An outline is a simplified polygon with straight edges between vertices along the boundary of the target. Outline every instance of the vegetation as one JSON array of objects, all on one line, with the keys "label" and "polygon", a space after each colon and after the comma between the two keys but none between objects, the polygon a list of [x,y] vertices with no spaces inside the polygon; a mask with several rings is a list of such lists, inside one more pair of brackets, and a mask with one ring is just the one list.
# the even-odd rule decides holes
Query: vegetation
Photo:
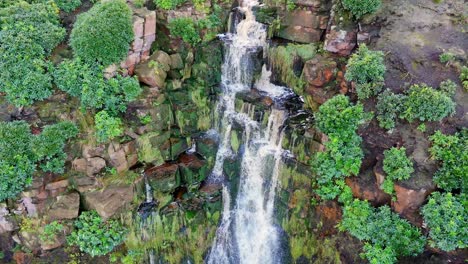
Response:
[{"label": "vegetation", "polygon": [[359,19],[364,15],[368,14],[373,13],[378,10],[381,4],[381,0],[343,0],[342,3],[345,8],[351,12],[356,19]]},{"label": "vegetation", "polygon": [[123,242],[126,232],[125,228],[116,220],[103,221],[96,211],[86,211],[81,213],[81,214],[74,224],[76,229],[68,236],[67,241],[69,245],[75,245],[79,247],[81,251],[85,252],[92,256],[97,256],[104,255],[110,252],[117,246]]},{"label": "vegetation", "polygon": [[104,110],[99,112],[95,116],[95,121],[97,138],[98,142],[103,143],[107,142],[123,134],[123,129],[122,122],[120,118],[110,116],[107,111]]},{"label": "vegetation", "polygon": [[468,168],[468,151],[466,147],[468,144],[468,132],[466,129],[461,132],[451,135],[445,135],[438,131],[433,134],[430,138],[432,145],[429,151],[433,158],[441,162],[441,166],[434,176],[433,180],[439,187],[447,191],[450,191],[460,189],[465,193],[468,189],[468,183],[466,179]]},{"label": "vegetation", "polygon": [[398,148],[393,147],[393,148],[384,151],[383,169],[386,174],[386,176],[382,186],[384,191],[389,194],[393,194],[394,191],[393,186],[393,181],[399,181],[409,179],[414,171],[413,163],[406,155],[406,150],[404,147]]},{"label": "vegetation", "polygon": [[55,0],[55,2],[60,9],[66,12],[70,12],[73,11],[81,5],[82,1],[80,0]]},{"label": "vegetation", "polygon": [[17,107],[30,105],[36,101],[45,99],[52,94],[51,75],[47,72],[50,65],[46,60],[53,48],[59,44],[63,39],[65,35],[65,31],[60,24],[57,8],[53,1],[45,1],[41,3],[29,4],[23,1],[19,1],[14,4],[0,10],[0,92],[6,93],[6,99]]},{"label": "vegetation", "polygon": [[43,231],[39,236],[40,240],[45,243],[54,243],[54,242],[57,237],[57,236],[59,233],[64,231],[64,226],[58,222],[56,220],[45,226]]},{"label": "vegetation", "polygon": [[162,9],[169,10],[175,9],[178,6],[186,2],[186,0],[153,0],[157,7]]},{"label": "vegetation", "polygon": [[442,82],[441,81],[439,88],[442,92],[446,94],[447,96],[452,97],[455,95],[457,87],[457,84],[455,83],[451,80],[446,80]]},{"label": "vegetation", "polygon": [[386,129],[391,129],[395,127],[395,123],[399,113],[401,111],[404,98],[404,95],[396,94],[392,93],[389,89],[388,88],[378,96],[378,101],[376,106],[378,115],[377,114],[377,119],[379,122],[379,126]]},{"label": "vegetation", "polygon": [[104,109],[115,115],[121,112],[125,112],[127,103],[136,99],[141,92],[141,88],[137,79],[130,77],[123,77],[119,75],[113,78],[105,79],[102,67],[96,64],[87,64],[78,58],[73,60],[66,60],[57,66],[53,74],[55,82],[58,88],[72,95],[81,99],[81,104],[82,110],[89,109]]},{"label": "vegetation", "polygon": [[70,36],[70,44],[73,49],[75,55],[87,63],[92,64],[98,62],[106,66],[114,63],[118,63],[126,57],[130,43],[133,39],[132,18],[132,12],[124,0],[116,0],[114,1],[105,1],[95,4],[89,11],[78,16]]},{"label": "vegetation", "polygon": [[460,73],[459,78],[462,83],[463,87],[466,90],[464,91],[468,91],[468,68],[467,66],[463,66]]},{"label": "vegetation", "polygon": [[454,61],[455,59],[455,55],[449,52],[445,52],[441,54],[440,53],[439,58],[440,62],[443,63],[447,64]]},{"label": "vegetation", "polygon": [[169,24],[169,28],[171,33],[174,37],[178,37],[182,38],[183,41],[192,45],[195,45],[201,41],[201,38],[199,33],[196,27],[197,27],[195,22],[192,18],[186,17],[184,18],[177,18],[172,20]]},{"label": "vegetation", "polygon": [[319,188],[315,191],[324,199],[333,199],[342,192],[343,184],[339,184],[345,177],[358,174],[363,156],[360,146],[362,139],[356,134],[356,130],[369,117],[364,112],[362,104],[353,105],[350,103],[349,98],[343,95],[337,95],[323,104],[319,109],[315,116],[317,127],[330,138],[325,144],[326,151],[317,153],[313,165],[314,169],[317,174],[317,183]]},{"label": "vegetation", "polygon": [[422,214],[429,230],[429,244],[434,247],[447,251],[451,251],[458,248],[463,249],[468,247],[468,221],[466,209],[466,204],[467,198],[465,194],[455,195],[451,193],[444,193],[434,192],[431,195],[427,204],[422,209]]},{"label": "vegetation", "polygon": [[72,137],[76,136],[78,131],[72,123],[66,122],[56,124],[44,127],[43,131],[40,135],[32,136],[29,125],[23,121],[15,121],[11,122],[0,122],[0,201],[14,197],[32,183],[32,177],[38,163],[43,171],[49,171],[59,173],[63,172],[63,166],[65,161],[66,155],[63,151],[65,141]]},{"label": "vegetation", "polygon": [[407,95],[403,101],[403,111],[399,116],[411,122],[415,119],[422,121],[439,121],[455,112],[455,102],[444,92],[436,90],[424,84],[416,85],[411,86],[407,93]]},{"label": "vegetation", "polygon": [[358,52],[352,55],[348,61],[345,77],[346,80],[355,82],[357,92],[359,99],[365,99],[380,92],[383,86],[384,76],[386,69],[384,62],[384,54],[380,51],[370,51],[366,45],[362,44],[359,48]]},{"label": "vegetation", "polygon": [[395,263],[398,256],[414,256],[422,252],[426,241],[425,238],[417,228],[412,226],[407,220],[402,219],[396,214],[391,211],[390,207],[385,206],[375,209],[366,201],[361,201],[356,199],[351,203],[344,206],[343,213],[343,219],[339,226],[340,231],[347,231],[360,240],[365,241],[364,253],[363,256],[367,258],[371,263]]}]

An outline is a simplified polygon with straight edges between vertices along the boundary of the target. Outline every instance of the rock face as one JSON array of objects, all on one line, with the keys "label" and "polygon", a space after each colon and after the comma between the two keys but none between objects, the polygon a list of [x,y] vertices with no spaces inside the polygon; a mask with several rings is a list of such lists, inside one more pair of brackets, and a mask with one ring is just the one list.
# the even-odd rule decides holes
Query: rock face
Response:
[{"label": "rock face", "polygon": [[349,56],[357,44],[357,30],[349,30],[341,29],[333,25],[330,30],[326,35],[325,40],[324,49],[330,52],[335,53],[342,56]]},{"label": "rock face", "polygon": [[78,217],[80,202],[80,197],[78,193],[74,192],[66,195],[57,196],[55,200],[51,205],[47,215],[48,215],[51,221],[55,220],[72,219]]},{"label": "rock face", "polygon": [[16,224],[13,220],[13,219],[10,215],[9,211],[6,205],[7,204],[1,203],[0,206],[0,234],[2,234],[13,231],[16,229]]},{"label": "rock face", "polygon": [[281,28],[277,35],[282,38],[301,43],[306,43],[319,42],[327,26],[329,18],[330,1],[296,1],[297,8],[294,10],[286,12],[284,18],[282,21]]},{"label": "rock face", "polygon": [[367,200],[371,203],[376,206],[390,203],[391,197],[380,189],[377,185],[373,177],[370,175],[372,172],[362,174],[356,177],[350,177],[346,178],[346,183],[352,190],[353,196],[362,200]]},{"label": "rock face", "polygon": [[107,219],[113,216],[117,213],[124,209],[126,206],[130,204],[133,198],[133,186],[123,186],[111,185],[103,189],[89,192],[83,194],[84,198],[84,205],[87,210],[96,210],[103,219]]},{"label": "rock face", "polygon": [[165,82],[168,72],[171,68],[173,62],[170,56],[166,53],[162,51],[157,51],[152,54],[147,62],[139,64],[136,69],[135,72],[138,77],[140,81],[146,84],[151,87],[155,87],[164,88],[165,86]]}]

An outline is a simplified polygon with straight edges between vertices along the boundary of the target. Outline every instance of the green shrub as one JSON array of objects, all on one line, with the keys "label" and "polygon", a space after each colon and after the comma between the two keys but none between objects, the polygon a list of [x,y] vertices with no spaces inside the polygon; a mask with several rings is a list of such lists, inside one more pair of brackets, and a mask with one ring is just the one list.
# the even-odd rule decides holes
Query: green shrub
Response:
[{"label": "green shrub", "polygon": [[110,116],[105,110],[98,112],[95,116],[95,121],[97,138],[98,142],[104,143],[117,137],[123,134],[123,127],[122,122],[119,118]]},{"label": "green shrub", "polygon": [[81,5],[81,0],[55,0],[55,2],[60,9],[66,12],[70,12],[73,11]]},{"label": "green shrub", "polygon": [[377,110],[377,119],[379,122],[379,126],[386,129],[391,129],[395,127],[395,123],[399,113],[402,108],[402,104],[405,97],[404,95],[396,94],[387,89],[378,96],[378,101],[376,106]]},{"label": "green shrub", "polygon": [[38,162],[44,171],[63,172],[63,166],[66,156],[63,152],[64,142],[77,134],[76,127],[70,123],[66,122],[44,127],[43,132],[39,135],[33,136],[27,123],[23,121],[16,121],[12,122],[0,122],[0,201],[14,197],[22,191],[26,187],[30,185],[32,181],[32,176],[36,169],[36,165]]},{"label": "green shrub", "polygon": [[80,58],[72,60],[66,60],[57,66],[53,74],[55,83],[59,89],[81,99],[81,105],[83,110],[88,109],[105,109],[115,115],[126,110],[126,104],[131,101],[135,100],[141,92],[141,88],[137,79],[130,77],[123,77],[119,75],[108,80],[104,78],[102,67],[96,64],[92,65],[84,63]]},{"label": "green shrub", "polygon": [[466,208],[466,204],[467,198],[465,194],[453,195],[450,193],[446,193],[442,194],[438,192],[431,193],[431,195],[427,204],[422,209],[422,214],[429,230],[429,244],[434,247],[447,251],[451,251],[458,248],[463,249],[468,247],[468,220]]},{"label": "green shrub", "polygon": [[109,253],[117,246],[123,242],[126,232],[125,228],[116,220],[103,221],[96,211],[86,211],[81,213],[81,214],[74,224],[76,229],[71,233],[67,239],[68,245],[75,245],[79,247],[81,251],[87,253],[93,257],[98,256],[105,255]]},{"label": "green shrub", "polygon": [[[343,208],[343,218],[339,226],[340,231],[347,231],[358,239],[366,242],[363,257],[370,257],[371,263],[395,263],[397,256],[415,256],[419,254],[424,250],[425,238],[417,228],[412,226],[407,220],[402,219],[396,214],[391,211],[390,207],[385,206],[375,209],[366,201],[355,200]],[[380,256],[375,252],[384,253]]]},{"label": "green shrub", "polygon": [[105,66],[115,63],[118,63],[126,57],[130,43],[133,39],[132,18],[132,12],[124,0],[116,0],[112,1],[106,1],[95,4],[89,11],[78,16],[70,36],[70,44],[73,49],[75,56],[79,57],[89,64],[93,64],[97,61]]},{"label": "green shrub", "polygon": [[54,221],[45,226],[43,231],[39,236],[39,237],[42,242],[50,244],[50,243],[54,243],[57,236],[60,232],[64,231],[64,226],[56,221]]},{"label": "green shrub", "polygon": [[403,102],[403,111],[399,116],[411,122],[415,119],[422,121],[439,121],[455,112],[455,102],[445,93],[441,91],[438,91],[424,84],[419,85],[414,85],[410,87]]},{"label": "green shrub", "polygon": [[177,18],[170,21],[169,26],[170,32],[174,37],[178,37],[182,38],[183,41],[192,45],[195,45],[201,41],[201,38],[196,24],[192,18],[184,17],[180,18]]},{"label": "green shrub", "polygon": [[52,65],[45,60],[54,47],[58,45],[63,39],[65,35],[65,29],[61,27],[57,9],[53,1],[46,1],[43,3],[29,4],[20,0],[13,5],[0,9],[0,92],[6,93],[6,98],[13,104],[17,106],[25,106],[30,105],[36,101],[45,99],[52,94],[52,88],[51,79],[48,69]]},{"label": "green shrub", "polygon": [[466,90],[464,91],[468,91],[468,68],[467,66],[463,66],[461,70],[459,78],[462,83],[463,87]]},{"label": "green shrub", "polygon": [[447,95],[447,96],[452,97],[455,95],[457,87],[457,84],[452,81],[453,80],[448,79],[440,83],[439,89]]},{"label": "green shrub", "polygon": [[342,3],[345,8],[351,12],[356,19],[358,19],[362,17],[362,16],[366,14],[373,13],[378,10],[381,4],[381,0],[342,0]]},{"label": "green shrub", "polygon": [[463,130],[462,132],[451,135],[445,135],[438,131],[431,136],[430,138],[432,145],[429,150],[430,153],[433,158],[441,162],[441,165],[439,169],[435,174],[433,180],[439,187],[447,191],[450,191],[460,189],[465,193],[468,189],[468,181],[465,179],[468,171],[468,151],[466,147],[468,144],[468,130]]},{"label": "green shrub", "polygon": [[445,52],[439,55],[439,59],[441,63],[449,63],[454,61],[455,59],[455,55],[449,52]]},{"label": "green shrub", "polygon": [[380,51],[370,51],[367,46],[363,44],[360,46],[358,51],[350,57],[347,64],[347,68],[345,76],[346,80],[355,82],[358,96],[361,99],[365,99],[380,92],[382,88],[384,80],[384,76],[386,69],[384,62],[384,54]]},{"label": "green shrub", "polygon": [[383,169],[386,175],[383,185],[384,186],[383,190],[387,193],[391,194],[394,193],[393,182],[396,181],[406,180],[410,178],[412,173],[414,172],[413,163],[406,155],[406,150],[404,147],[398,148],[393,147],[393,148],[384,151]]},{"label": "green shrub", "polygon": [[319,111],[315,114],[315,118],[317,126],[321,131],[329,136],[331,135],[335,135],[340,138],[343,137],[352,136],[360,125],[365,121],[366,117],[363,109],[363,105],[361,104],[352,105],[348,97],[341,95],[337,95],[330,99],[320,106]]},{"label": "green shrub", "polygon": [[166,10],[170,10],[174,9],[178,6],[186,2],[186,0],[153,0],[156,6],[159,8]]}]

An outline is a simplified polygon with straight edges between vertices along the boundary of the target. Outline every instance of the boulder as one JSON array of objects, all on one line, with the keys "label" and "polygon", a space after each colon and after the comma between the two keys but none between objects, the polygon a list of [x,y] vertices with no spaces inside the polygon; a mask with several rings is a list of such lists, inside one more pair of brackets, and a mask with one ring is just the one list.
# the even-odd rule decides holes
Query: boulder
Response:
[{"label": "boulder", "polygon": [[171,192],[175,190],[180,184],[180,175],[179,166],[174,163],[165,163],[164,165],[152,167],[146,170],[145,170],[144,174],[147,178],[152,188],[157,191],[164,192]]},{"label": "boulder", "polygon": [[367,200],[374,205],[377,206],[385,204],[389,204],[391,200],[391,196],[382,191],[377,185],[373,177],[367,173],[356,177],[347,177],[345,181],[348,186],[352,189],[353,196],[362,200]]},{"label": "boulder", "polygon": [[96,210],[101,217],[105,220],[115,215],[125,209],[131,202],[133,198],[133,185],[111,185],[106,188],[89,192],[83,194],[84,198],[84,205],[85,209],[90,210]]},{"label": "boulder", "polygon": [[184,68],[184,64],[181,55],[178,53],[170,55],[171,61],[171,68],[174,69],[182,69]]},{"label": "boulder", "polygon": [[68,179],[63,179],[65,180],[61,180],[49,183],[45,186],[45,190],[47,190],[50,194],[50,196],[55,197],[59,195],[60,194],[65,192],[69,186],[69,182]]},{"label": "boulder", "polygon": [[311,43],[320,41],[323,30],[313,28],[298,26],[287,26],[279,31],[278,36],[285,39],[301,43]]},{"label": "boulder", "polygon": [[419,209],[423,204],[431,191],[427,189],[420,189],[416,190],[406,187],[399,183],[395,183],[394,187],[396,195],[396,201],[392,201],[392,209],[399,214],[410,221],[414,224],[421,226],[422,220],[419,214]]},{"label": "boulder", "polygon": [[79,210],[80,204],[80,197],[78,193],[74,192],[68,194],[57,196],[53,202],[51,203],[50,208],[47,214],[51,221],[55,220],[72,219],[78,217]]},{"label": "boulder", "polygon": [[116,168],[117,172],[120,173],[128,170],[129,168],[126,157],[126,154],[124,150],[120,145],[121,144],[111,143],[108,148],[108,152],[110,160],[111,165],[115,168]]},{"label": "boulder", "polygon": [[167,76],[167,73],[163,70],[156,71],[153,67],[150,67],[149,62],[145,62],[138,65],[135,69],[135,73],[138,77],[139,81],[151,87],[155,87],[164,88],[165,86],[165,80]]},{"label": "boulder", "polygon": [[103,158],[97,157],[93,157],[95,158],[91,158],[87,159],[87,163],[86,172],[88,176],[91,176],[96,174],[106,167],[106,162]]},{"label": "boulder", "polygon": [[74,159],[72,162],[72,166],[73,170],[80,172],[86,173],[87,171],[87,163],[86,159],[82,158],[78,158],[80,159]]},{"label": "boulder", "polygon": [[330,31],[326,34],[325,38],[324,49],[327,51],[343,56],[349,56],[354,48],[356,47],[357,41],[357,30],[342,30],[336,27],[337,26],[332,26]]},{"label": "boulder", "polygon": [[322,87],[334,80],[336,76],[337,70],[337,63],[333,59],[329,58],[325,58],[322,56],[317,56],[312,59],[306,62],[304,66],[303,73],[306,80],[309,84],[315,87]]},{"label": "boulder", "polygon": [[158,68],[159,68],[167,72],[168,71],[171,69],[171,65],[172,61],[170,55],[169,56],[166,52],[159,50],[157,51],[151,55],[149,59],[154,61],[158,63]]},{"label": "boulder", "polygon": [[81,193],[87,192],[93,190],[98,189],[100,186],[96,179],[91,177],[83,176],[81,176],[73,179],[74,185],[77,191]]}]

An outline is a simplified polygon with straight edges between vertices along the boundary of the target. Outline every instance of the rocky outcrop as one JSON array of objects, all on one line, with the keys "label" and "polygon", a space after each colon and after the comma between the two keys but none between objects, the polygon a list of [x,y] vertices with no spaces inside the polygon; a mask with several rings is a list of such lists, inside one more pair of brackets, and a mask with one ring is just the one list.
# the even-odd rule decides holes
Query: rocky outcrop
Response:
[{"label": "rocky outcrop", "polygon": [[73,219],[77,217],[79,212],[80,202],[80,197],[78,193],[74,192],[68,194],[57,196],[54,201],[50,204],[50,208],[46,214],[51,221],[56,220]]},{"label": "rocky outcrop", "polygon": [[410,221],[414,224],[421,226],[422,222],[421,217],[419,213],[419,209],[425,201],[427,196],[430,194],[431,190],[425,189],[414,190],[410,188],[406,187],[401,184],[395,183],[394,187],[396,195],[396,200],[392,202],[392,209],[399,214]]},{"label": "rocky outcrop", "polygon": [[377,185],[375,181],[374,177],[372,177],[372,171],[368,171],[359,175],[360,176],[346,178],[346,183],[352,190],[353,196],[362,200],[367,200],[374,205],[377,206],[385,204],[389,204],[391,200],[391,196],[382,191]]},{"label": "rocky outcrop", "polygon": [[131,203],[134,194],[132,185],[112,185],[102,189],[89,192],[82,194],[84,199],[84,205],[85,209],[90,210],[96,210],[101,217],[105,220],[115,215],[123,210]]}]

